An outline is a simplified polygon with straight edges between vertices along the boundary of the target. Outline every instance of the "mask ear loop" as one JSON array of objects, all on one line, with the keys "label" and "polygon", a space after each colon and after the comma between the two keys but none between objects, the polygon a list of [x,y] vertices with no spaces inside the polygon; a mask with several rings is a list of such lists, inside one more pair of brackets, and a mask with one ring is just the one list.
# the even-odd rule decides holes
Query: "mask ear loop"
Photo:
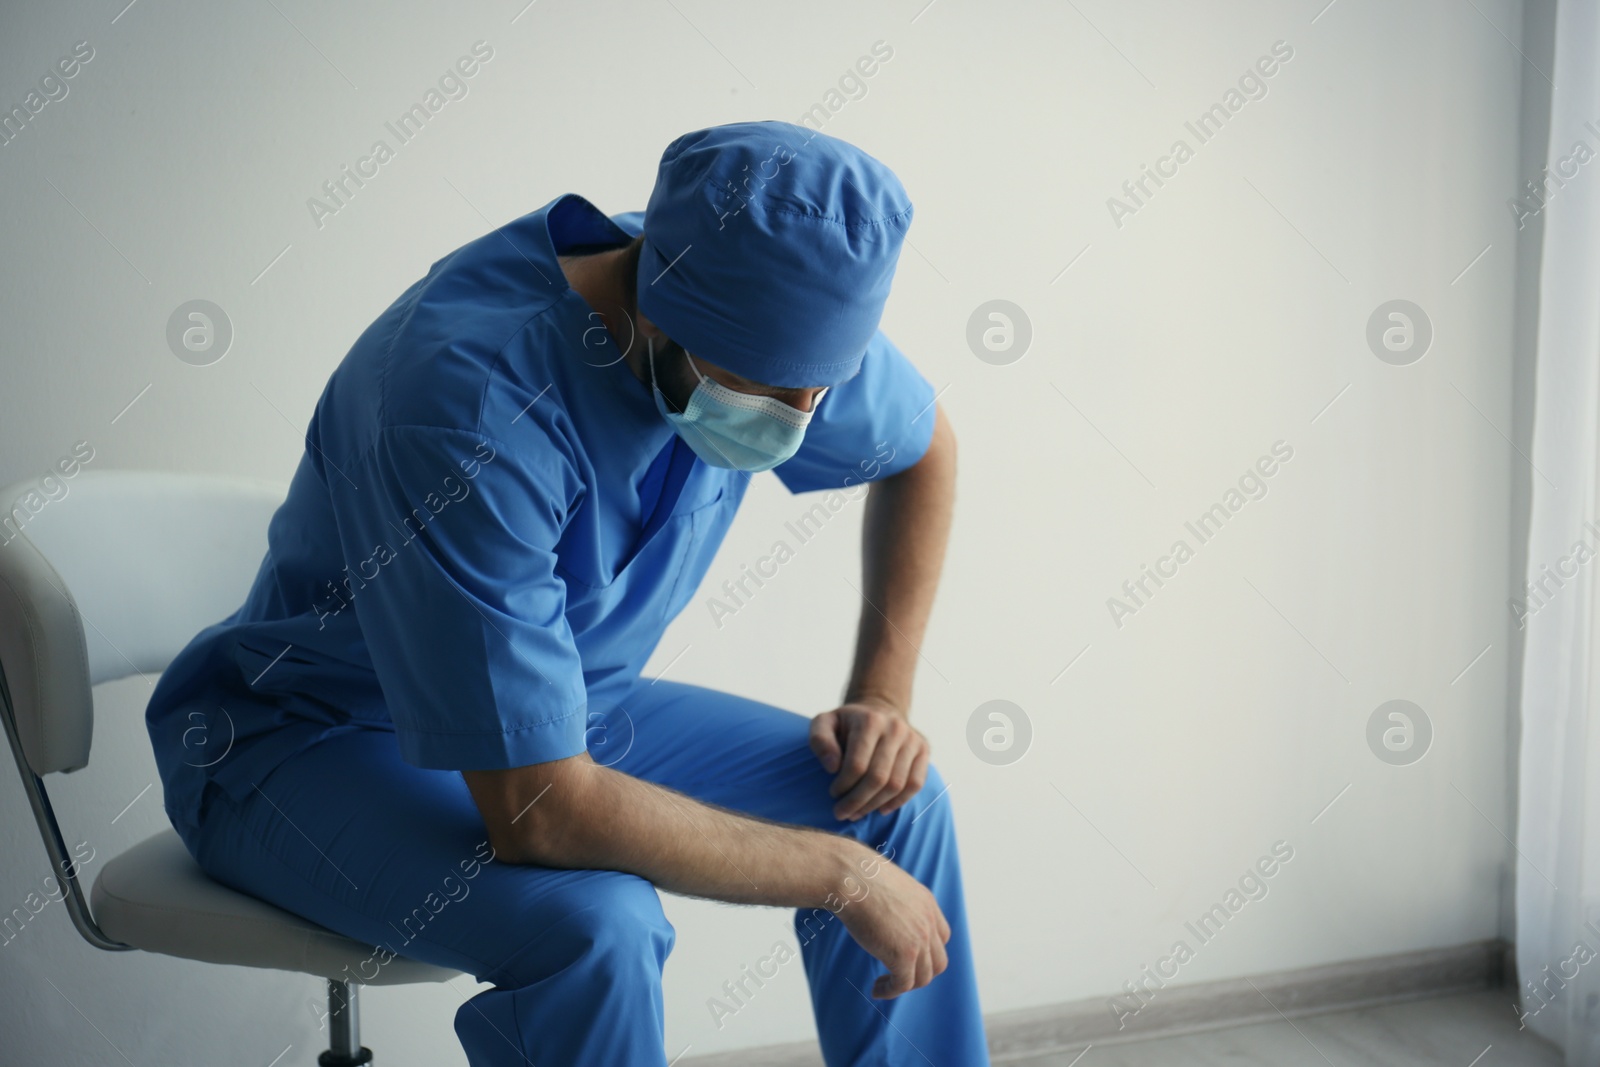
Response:
[{"label": "mask ear loop", "polygon": [[[648,355],[648,359],[651,375],[651,385],[653,393],[659,391],[653,357],[653,338],[647,337]],[[665,397],[664,392],[661,396]]]},{"label": "mask ear loop", "polygon": [[686,349],[684,349],[686,359],[698,379],[703,382],[707,380],[705,376],[700,372]]}]

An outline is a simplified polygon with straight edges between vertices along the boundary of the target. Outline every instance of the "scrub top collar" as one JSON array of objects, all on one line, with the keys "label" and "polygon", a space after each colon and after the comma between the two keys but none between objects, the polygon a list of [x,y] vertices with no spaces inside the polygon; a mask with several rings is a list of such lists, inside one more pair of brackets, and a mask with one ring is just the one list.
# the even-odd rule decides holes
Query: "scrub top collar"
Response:
[{"label": "scrub top collar", "polygon": [[634,235],[625,230],[579,193],[566,193],[552,200],[544,209],[546,237],[553,254],[565,254],[561,249],[586,245],[620,245],[630,242]]},{"label": "scrub top collar", "polygon": [[[614,338],[606,330],[603,345],[578,344],[579,357],[592,368],[611,374],[632,430],[625,431],[614,423],[607,435],[606,448],[589,456],[603,485],[624,478],[638,498],[637,527],[626,536],[630,546],[617,561],[618,573],[623,573],[677,513],[678,500],[697,469],[703,478],[710,471],[659,413],[647,382],[642,382],[621,357],[620,347],[634,338]],[[557,257],[570,248],[582,246],[617,246],[631,241],[634,236],[580,195],[570,193],[556,199],[543,210],[548,261],[557,274],[562,309],[569,323],[563,330],[576,338],[603,324],[598,312],[566,280]],[[572,397],[571,402],[583,406],[593,416],[599,412],[582,398]]]},{"label": "scrub top collar", "polygon": [[[622,246],[635,237],[580,194],[568,193],[558,197],[541,209],[544,221],[542,229],[550,263],[556,272],[552,283],[560,289],[560,297],[573,306],[581,331],[603,323],[600,314],[567,280],[558,258],[575,246]],[[630,342],[633,338],[613,338],[607,329],[603,347],[583,346],[583,357],[593,368],[617,367],[620,373],[615,379],[627,402],[648,426],[661,428],[662,433],[651,435],[666,442],[675,432],[659,415],[649,391],[649,384],[637,377],[622,356],[620,343]],[[598,360],[594,353],[605,353]]]}]

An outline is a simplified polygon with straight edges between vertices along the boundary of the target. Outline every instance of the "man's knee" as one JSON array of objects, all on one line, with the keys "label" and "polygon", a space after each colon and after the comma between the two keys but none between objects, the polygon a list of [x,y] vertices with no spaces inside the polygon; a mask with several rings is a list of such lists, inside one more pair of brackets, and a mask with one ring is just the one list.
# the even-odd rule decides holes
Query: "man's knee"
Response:
[{"label": "man's knee", "polygon": [[607,872],[603,888],[591,897],[587,896],[582,907],[573,911],[572,922],[579,936],[590,945],[592,952],[619,961],[633,957],[658,965],[664,962],[675,941],[675,930],[665,916],[657,890],[649,881],[634,875]]},{"label": "man's knee", "polygon": [[922,789],[894,814],[926,831],[935,827],[946,828],[953,824],[947,784],[935,764],[929,763]]},{"label": "man's knee", "polygon": [[497,984],[528,985],[559,973],[581,969],[604,983],[660,980],[661,970],[675,942],[675,930],[665,916],[656,888],[643,878],[619,872],[595,871],[558,895],[563,899],[554,903],[561,913],[525,943],[494,980]]}]

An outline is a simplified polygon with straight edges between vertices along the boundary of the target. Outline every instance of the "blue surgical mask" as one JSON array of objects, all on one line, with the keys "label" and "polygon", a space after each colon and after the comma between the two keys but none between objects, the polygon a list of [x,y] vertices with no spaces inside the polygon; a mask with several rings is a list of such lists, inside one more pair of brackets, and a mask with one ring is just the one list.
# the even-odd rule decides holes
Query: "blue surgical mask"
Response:
[{"label": "blue surgical mask", "polygon": [[754,473],[771,469],[794,455],[801,445],[807,424],[826,389],[819,391],[813,401],[813,411],[801,411],[774,398],[743,393],[724,386],[701,374],[690,359],[690,365],[699,379],[682,414],[670,411],[656,383],[652,342],[648,337],[652,395],[661,414],[697,455],[712,466]]}]

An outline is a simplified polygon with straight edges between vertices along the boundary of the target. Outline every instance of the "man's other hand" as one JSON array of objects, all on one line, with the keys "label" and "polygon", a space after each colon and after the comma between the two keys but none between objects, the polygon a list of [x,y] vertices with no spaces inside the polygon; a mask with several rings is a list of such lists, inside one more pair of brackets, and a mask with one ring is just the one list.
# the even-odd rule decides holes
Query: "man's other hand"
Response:
[{"label": "man's other hand", "polygon": [[886,814],[898,809],[918,793],[926,779],[931,749],[925,737],[907,722],[906,714],[886,703],[866,700],[851,702],[812,718],[809,745],[829,774],[836,774],[828,793],[838,799],[833,814],[840,820],[853,821],[875,810]]}]

